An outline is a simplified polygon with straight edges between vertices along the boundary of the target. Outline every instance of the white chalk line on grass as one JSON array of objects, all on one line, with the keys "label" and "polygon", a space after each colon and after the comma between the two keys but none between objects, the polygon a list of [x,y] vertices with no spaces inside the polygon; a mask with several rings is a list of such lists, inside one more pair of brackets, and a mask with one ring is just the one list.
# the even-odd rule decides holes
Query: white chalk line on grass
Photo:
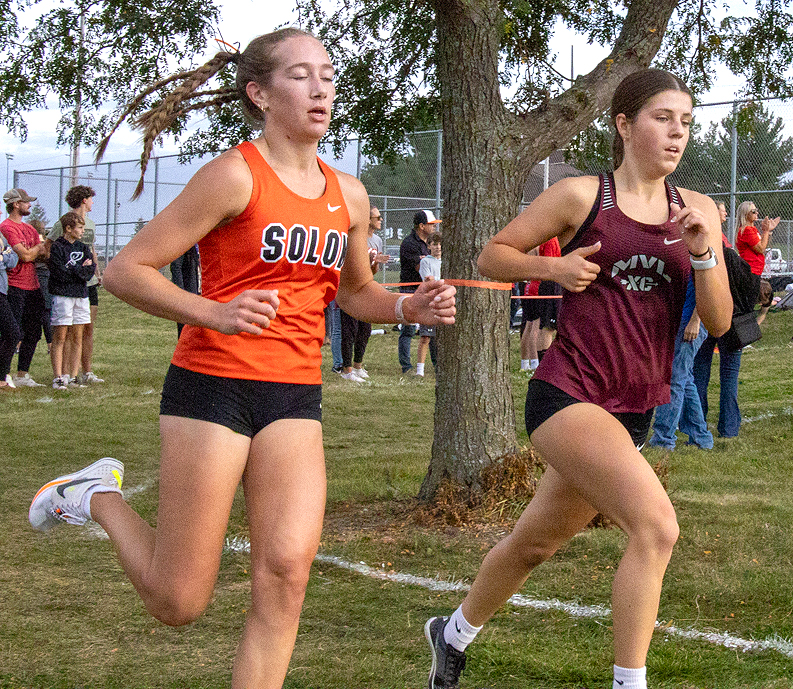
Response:
[{"label": "white chalk line on grass", "polygon": [[793,415],[793,406],[789,406],[782,409],[778,414],[770,411],[765,412],[753,417],[744,417],[741,421],[742,424],[750,423],[776,417],[777,415],[784,416],[789,416]]},{"label": "white chalk line on grass", "polygon": [[[761,640],[747,640],[725,632],[685,629],[656,622],[656,627],[667,635],[693,640],[705,641],[709,643],[746,652],[772,650],[793,659],[793,641],[777,637]],[[448,581],[374,568],[362,562],[354,563],[335,556],[320,554],[314,559],[318,562],[331,565],[376,579],[417,586],[433,591],[446,592],[464,592],[470,590],[469,586],[461,582]],[[590,606],[561,601],[557,599],[545,600],[536,599],[515,593],[508,602],[512,605],[540,610],[558,610],[574,617],[587,618],[604,618],[611,615],[611,610],[607,607],[599,605]],[[227,540],[224,548],[225,552],[250,553],[250,544],[247,538],[236,537]]]}]

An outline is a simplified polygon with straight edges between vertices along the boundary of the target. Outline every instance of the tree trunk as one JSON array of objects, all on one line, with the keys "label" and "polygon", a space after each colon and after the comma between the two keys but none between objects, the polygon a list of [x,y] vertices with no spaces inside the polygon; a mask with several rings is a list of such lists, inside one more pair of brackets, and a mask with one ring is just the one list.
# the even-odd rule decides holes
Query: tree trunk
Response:
[{"label": "tree trunk", "polygon": [[[525,176],[519,173],[509,134],[511,117],[501,102],[496,67],[502,18],[497,2],[451,2],[437,1],[438,74],[441,87],[444,139],[441,180],[444,188],[442,276],[482,280],[475,265],[482,248],[518,211]],[[480,469],[517,448],[514,405],[509,380],[508,344],[509,330],[509,292],[461,286],[458,290],[456,325],[438,328],[438,361],[434,434],[431,464],[418,497],[429,500],[445,475],[477,491]]]},{"label": "tree trunk", "polygon": [[[442,276],[480,280],[475,263],[484,245],[517,214],[525,181],[532,166],[580,132],[607,108],[615,87],[627,74],[648,65],[657,52],[677,0],[633,0],[611,55],[562,94],[528,116],[519,119],[505,109],[500,95],[497,68],[503,16],[496,0],[435,0],[438,44],[437,69],[441,92],[444,137],[442,179],[444,194]],[[431,462],[418,498],[429,501],[445,476],[478,492],[481,470],[505,454],[517,450],[515,415],[509,375],[509,305],[508,292],[461,286],[458,290],[456,325],[438,328],[438,363],[434,433]]]}]

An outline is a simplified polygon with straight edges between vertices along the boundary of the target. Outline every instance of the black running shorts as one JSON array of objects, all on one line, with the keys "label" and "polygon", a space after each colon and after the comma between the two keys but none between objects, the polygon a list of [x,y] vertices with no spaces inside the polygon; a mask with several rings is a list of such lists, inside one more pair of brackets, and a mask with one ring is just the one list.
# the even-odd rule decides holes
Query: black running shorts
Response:
[{"label": "black running shorts", "polygon": [[165,379],[160,409],[160,414],[201,420],[222,425],[251,438],[272,422],[282,419],[309,419],[322,422],[322,385],[295,384],[249,380],[220,377],[194,372],[171,364]]},{"label": "black running shorts", "polygon": [[[525,410],[525,420],[527,432],[530,437],[537,428],[554,414],[568,406],[582,402],[552,384],[533,378],[529,383],[527,392]],[[652,419],[654,408],[648,411],[640,413],[625,412],[612,414],[628,431],[636,447],[641,450],[646,442]]]}]

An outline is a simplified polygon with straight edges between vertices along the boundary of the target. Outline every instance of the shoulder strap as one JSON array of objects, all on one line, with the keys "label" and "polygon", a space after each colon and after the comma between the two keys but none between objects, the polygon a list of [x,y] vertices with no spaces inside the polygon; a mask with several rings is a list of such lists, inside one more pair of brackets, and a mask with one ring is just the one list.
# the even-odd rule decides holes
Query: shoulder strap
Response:
[{"label": "shoulder strap", "polygon": [[[578,248],[584,234],[591,226],[594,222],[599,212],[605,206],[601,206],[601,202],[605,197],[604,187],[608,178],[604,173],[599,173],[599,186],[596,198],[587,217],[578,230],[573,238],[561,250],[561,255],[563,256]],[[614,204],[613,201],[614,197],[613,190],[613,180],[610,188],[611,208]]]},{"label": "shoulder strap", "polygon": [[668,199],[670,203],[675,203],[681,208],[685,207],[685,204],[677,188],[673,185],[669,184],[669,182],[665,182],[666,186],[667,194]]}]

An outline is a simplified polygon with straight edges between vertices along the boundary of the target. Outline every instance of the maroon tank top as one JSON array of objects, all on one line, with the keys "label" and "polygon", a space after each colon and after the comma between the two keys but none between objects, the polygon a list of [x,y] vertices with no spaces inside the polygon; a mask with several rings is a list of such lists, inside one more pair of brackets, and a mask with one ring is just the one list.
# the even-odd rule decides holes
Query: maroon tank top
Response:
[{"label": "maroon tank top", "polygon": [[[586,259],[601,266],[600,274],[582,293],[564,292],[558,318],[558,335],[533,376],[559,388],[579,400],[596,404],[611,412],[643,412],[670,401],[670,384],[675,335],[678,329],[691,268],[687,248],[675,226],[669,221],[660,225],[643,224],[628,217],[618,208],[613,176],[601,174],[598,196],[588,217],[571,241],[561,251],[565,255],[578,248],[602,242],[601,249]],[[668,202],[684,205],[676,188],[666,183]]]}]

